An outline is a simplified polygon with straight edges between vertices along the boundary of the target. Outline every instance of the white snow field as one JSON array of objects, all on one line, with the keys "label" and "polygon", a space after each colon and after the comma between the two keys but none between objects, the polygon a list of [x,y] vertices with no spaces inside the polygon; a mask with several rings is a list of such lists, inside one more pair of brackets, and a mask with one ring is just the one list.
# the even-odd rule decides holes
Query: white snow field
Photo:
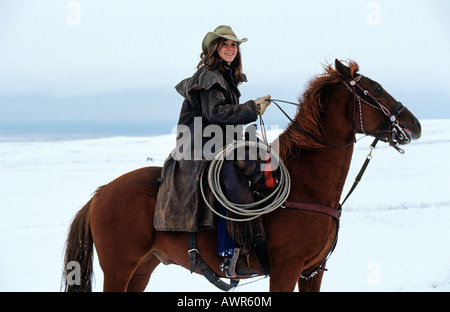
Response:
[{"label": "white snow field", "polygon": [[[386,144],[380,143],[373,153],[373,158],[359,186],[344,206],[338,244],[328,263],[322,286],[323,291],[450,291],[450,160],[450,120],[422,120],[423,138],[404,147],[406,153],[402,155]],[[117,137],[85,140],[0,142],[0,291],[60,292],[64,245],[68,228],[74,215],[89,199],[96,188],[131,170],[150,165],[161,165],[174,145],[173,134],[154,137]],[[155,270],[146,291],[219,291],[204,278],[174,265],[161,265]],[[350,171],[344,193],[348,190],[368,152],[372,138],[363,138],[356,146]],[[268,291],[268,279],[237,287],[236,291]],[[95,254],[95,280],[94,291],[102,291],[103,275]]]}]

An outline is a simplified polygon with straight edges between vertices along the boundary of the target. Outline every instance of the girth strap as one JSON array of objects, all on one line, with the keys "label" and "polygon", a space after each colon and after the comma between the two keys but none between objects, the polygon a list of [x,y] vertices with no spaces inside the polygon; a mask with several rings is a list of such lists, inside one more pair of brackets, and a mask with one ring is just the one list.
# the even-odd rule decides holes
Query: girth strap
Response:
[{"label": "girth strap", "polygon": [[341,211],[340,210],[325,206],[314,204],[308,203],[290,202],[286,202],[285,205],[286,208],[309,211],[314,212],[325,214],[330,216],[338,220],[340,220],[339,219],[341,215]]},{"label": "girth strap", "polygon": [[338,237],[339,226],[341,213],[341,206],[338,210],[330,207],[314,204],[307,203],[293,202],[286,202],[285,205],[286,208],[294,209],[313,212],[320,213],[330,216],[335,220],[336,224],[336,231],[335,236],[333,242],[328,251],[327,254],[318,267],[311,272],[307,274],[301,274],[301,278],[303,278],[307,280],[313,277],[320,271],[327,270],[323,268],[326,262],[329,258],[334,250],[337,243]]},{"label": "girth strap", "polygon": [[229,291],[233,289],[238,286],[240,280],[235,280],[231,279],[229,284],[222,281],[211,269],[208,265],[201,257],[197,247],[196,232],[189,232],[189,248],[188,252],[190,259],[190,270],[192,274],[197,267],[203,276],[211,283],[220,289],[224,291]]}]

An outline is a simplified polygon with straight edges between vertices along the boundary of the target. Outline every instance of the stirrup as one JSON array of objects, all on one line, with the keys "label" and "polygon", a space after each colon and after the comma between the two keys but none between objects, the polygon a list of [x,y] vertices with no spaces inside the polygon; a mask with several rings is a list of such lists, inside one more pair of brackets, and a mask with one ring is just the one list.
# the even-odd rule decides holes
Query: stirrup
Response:
[{"label": "stirrup", "polygon": [[[241,249],[239,248],[235,248],[232,256],[229,260],[228,268],[225,272],[226,276],[229,277],[254,277],[258,275],[259,275],[258,272],[250,268],[243,258],[241,261],[240,253]],[[245,266],[244,270],[242,271],[239,270],[239,264],[240,262],[242,266]]]},{"label": "stirrup", "polygon": [[[234,252],[232,257],[224,257],[220,264],[221,273],[222,272],[224,272],[226,277],[230,278],[232,277],[236,277],[235,269],[236,263],[233,264],[232,262],[234,257]],[[237,261],[237,257],[235,261],[234,259],[235,263]]]},{"label": "stirrup", "polygon": [[232,290],[238,286],[240,280],[235,280],[231,279],[229,284],[222,281],[207,264],[201,257],[199,252],[196,247],[197,247],[196,240],[196,232],[189,232],[189,244],[190,248],[188,252],[190,257],[191,265],[191,274],[197,268],[199,269],[201,274],[211,283],[220,289],[224,291],[228,291]]}]

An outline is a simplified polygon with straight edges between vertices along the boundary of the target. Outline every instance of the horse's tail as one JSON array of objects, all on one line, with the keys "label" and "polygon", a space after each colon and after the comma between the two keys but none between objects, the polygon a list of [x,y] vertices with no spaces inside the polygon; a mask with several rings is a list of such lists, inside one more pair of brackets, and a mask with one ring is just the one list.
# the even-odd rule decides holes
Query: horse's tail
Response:
[{"label": "horse's tail", "polygon": [[92,199],[76,214],[70,227],[66,243],[65,258],[64,262],[63,275],[64,290],[67,292],[88,292],[92,291],[93,263],[93,241],[90,228],[89,216]]}]

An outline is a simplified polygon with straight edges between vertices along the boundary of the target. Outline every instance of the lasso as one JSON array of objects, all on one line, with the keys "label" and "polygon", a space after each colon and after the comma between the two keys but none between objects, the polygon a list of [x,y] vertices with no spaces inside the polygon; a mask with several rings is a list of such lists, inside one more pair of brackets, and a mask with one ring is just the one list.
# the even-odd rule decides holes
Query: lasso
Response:
[{"label": "lasso", "polygon": [[[201,193],[205,202],[210,209],[217,215],[228,220],[241,222],[251,220],[263,215],[271,212],[283,205],[289,195],[291,184],[289,173],[283,162],[275,152],[266,144],[258,142],[244,141],[236,141],[223,148],[217,152],[214,158],[210,163],[207,177],[207,181],[211,191],[220,204],[233,213],[244,216],[243,218],[233,218],[219,213],[208,201],[204,193],[203,184],[204,174],[206,166],[203,169],[201,173],[200,185]],[[235,149],[247,147],[256,148],[260,151],[260,155],[268,153],[278,162],[280,170],[279,183],[273,192],[269,195],[261,200],[248,204],[239,204],[229,201],[223,193],[220,183],[220,175],[222,166],[228,155],[233,154]],[[256,208],[272,199],[275,198],[264,207]]]}]

